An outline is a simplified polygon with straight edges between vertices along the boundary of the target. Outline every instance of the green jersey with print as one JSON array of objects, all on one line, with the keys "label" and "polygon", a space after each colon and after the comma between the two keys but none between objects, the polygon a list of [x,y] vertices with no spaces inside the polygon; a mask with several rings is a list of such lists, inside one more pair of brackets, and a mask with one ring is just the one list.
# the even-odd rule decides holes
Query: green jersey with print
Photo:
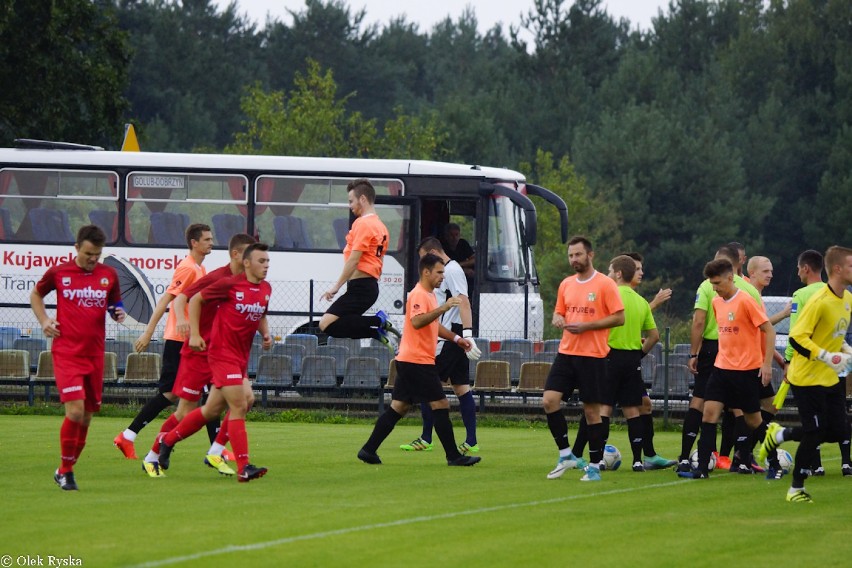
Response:
[{"label": "green jersey with print", "polygon": [[618,288],[624,307],[625,322],[622,326],[611,328],[609,333],[608,344],[612,349],[627,350],[640,350],[642,346],[642,332],[657,328],[648,302],[637,293],[629,285],[620,285]]}]

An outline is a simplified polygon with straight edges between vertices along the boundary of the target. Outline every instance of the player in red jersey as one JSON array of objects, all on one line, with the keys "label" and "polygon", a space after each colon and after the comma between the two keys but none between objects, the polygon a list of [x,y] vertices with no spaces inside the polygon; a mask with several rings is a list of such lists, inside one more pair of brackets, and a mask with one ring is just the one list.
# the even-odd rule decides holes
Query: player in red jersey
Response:
[{"label": "player in red jersey", "polygon": [[184,420],[160,442],[159,466],[168,470],[171,451],[176,443],[192,434],[227,408],[229,412],[228,433],[238,466],[238,481],[245,482],[264,476],[268,469],[249,464],[248,441],[245,426],[245,417],[249,404],[251,389],[246,373],[253,337],[259,331],[263,338],[264,348],[268,349],[272,343],[265,315],[271,293],[271,286],[265,280],[269,264],[268,245],[256,242],[246,248],[243,259],[245,273],[213,283],[193,296],[189,304],[191,334],[188,345],[196,351],[204,351],[208,345],[199,332],[202,305],[209,302],[220,302],[213,324],[210,339],[208,357],[215,387],[204,406],[189,413]]},{"label": "player in red jersey", "polygon": [[[205,388],[212,383],[212,372],[209,365],[206,352],[198,352],[191,349],[187,340],[180,351],[180,362],[172,394],[178,397],[178,408],[164,423],[151,449],[144,460],[143,467],[150,477],[158,477],[164,474],[158,465],[160,440],[169,432],[192,410],[197,407]],[[176,329],[180,335],[189,337],[190,333],[189,321],[184,316],[189,298],[215,282],[244,272],[242,260],[245,249],[257,240],[247,234],[236,234],[229,241],[230,263],[212,271],[176,296],[173,305],[176,316]],[[222,456],[227,439],[227,415],[208,454],[204,459],[205,464],[225,475],[234,475],[234,472]],[[200,317],[199,330],[205,341],[209,342],[213,322],[220,302],[208,302],[203,305]]]},{"label": "player in red jersey", "polygon": [[[104,316],[108,311],[114,320],[120,323],[125,318],[117,275],[114,269],[98,262],[106,239],[104,232],[96,225],[85,225],[78,230],[75,246],[78,255],[72,261],[49,268],[30,295],[31,307],[46,337],[53,338],[52,347],[56,385],[65,408],[65,418],[60,430],[61,465],[54,475],[54,480],[62,490],[77,490],[73,467],[83,450],[93,414],[99,411],[102,397],[105,338]],[[44,297],[53,290],[57,291],[57,305],[56,318],[51,318],[46,312]]]}]

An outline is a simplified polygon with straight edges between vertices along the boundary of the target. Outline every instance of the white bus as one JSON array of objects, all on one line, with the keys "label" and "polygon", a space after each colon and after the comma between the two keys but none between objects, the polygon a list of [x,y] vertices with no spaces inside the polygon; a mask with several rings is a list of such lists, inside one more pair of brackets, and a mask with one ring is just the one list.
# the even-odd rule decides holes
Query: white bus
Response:
[{"label": "white bus", "polygon": [[375,309],[385,309],[399,325],[406,293],[416,282],[417,245],[424,236],[437,235],[449,223],[457,223],[476,252],[471,294],[477,336],[496,340],[521,337],[541,340],[544,318],[531,251],[536,239],[536,210],[528,195],[539,195],[555,206],[561,218],[563,243],[567,237],[567,207],[552,191],[527,183],[522,173],[504,169],[414,160],[382,160],[106,151],[95,147],[35,141],[18,141],[18,148],[0,149],[0,325],[26,330],[37,326],[28,306],[30,292],[47,267],[72,257],[76,229],[91,222],[102,227],[109,238],[104,252],[129,260],[149,278],[157,298],[164,290],[177,263],[188,253],[183,231],[191,222],[211,225],[216,247],[204,264],[209,270],[227,263],[226,246],[232,234],[246,231],[272,246],[269,279],[274,289],[269,314],[276,335],[317,331],[317,322],[329,304],[319,298],[341,274],[344,239],[352,220],[347,205],[346,183],[358,177],[368,177],[377,189],[377,211],[391,234]]}]

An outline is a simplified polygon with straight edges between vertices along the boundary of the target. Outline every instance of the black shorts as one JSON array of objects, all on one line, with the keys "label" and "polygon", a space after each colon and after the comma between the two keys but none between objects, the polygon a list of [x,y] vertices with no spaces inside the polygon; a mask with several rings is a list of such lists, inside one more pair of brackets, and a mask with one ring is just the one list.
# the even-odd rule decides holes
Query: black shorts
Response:
[{"label": "black shorts", "polygon": [[610,406],[620,405],[622,408],[640,406],[642,402],[642,398],[645,394],[645,386],[642,377],[641,368],[642,350],[625,350],[611,349],[607,358],[607,377],[601,390],[603,404]]},{"label": "black shorts", "polygon": [[162,359],[161,371],[158,382],[158,389],[161,394],[171,393],[176,379],[180,362],[180,352],[185,342],[170,340],[166,340],[164,344]]},{"label": "black shorts", "polygon": [[761,380],[758,374],[758,369],[744,371],[740,370],[730,370],[715,368],[706,386],[705,400],[721,402],[729,409],[739,409],[746,414],[751,414],[760,411],[760,394]]},{"label": "black shorts", "polygon": [[[452,385],[470,385],[469,374],[470,365],[464,350],[459,345],[452,341],[439,341],[438,345],[441,346],[441,350],[436,357],[436,364],[437,370],[440,380],[445,382],[449,380]],[[461,324],[453,324],[450,329],[458,335],[461,335],[463,329]]]},{"label": "black shorts", "polygon": [[822,386],[801,386],[791,385],[791,390],[797,405],[804,432],[815,432],[820,431],[825,433],[825,438],[840,440],[846,431],[847,416],[845,402],[845,388],[842,390],[835,385],[830,387]]},{"label": "black shorts", "polygon": [[716,358],[718,351],[718,340],[712,340],[704,339],[697,359],[697,373],[695,376],[695,383],[693,391],[693,396],[697,398],[705,399],[706,389],[709,379],[713,372]]},{"label": "black shorts", "polygon": [[578,390],[580,400],[585,403],[602,403],[601,389],[606,379],[606,359],[557,353],[546,380],[545,390],[551,390],[563,393],[563,399],[572,394],[574,390]]},{"label": "black shorts", "polygon": [[396,360],[396,367],[397,373],[392,394],[392,399],[413,404],[424,402],[431,402],[446,399],[441,382],[438,376],[436,366],[432,365],[403,362]]},{"label": "black shorts", "polygon": [[761,400],[769,398],[774,398],[775,394],[775,390],[771,382],[765,386],[761,383],[759,396]]},{"label": "black shorts", "polygon": [[370,277],[354,279],[347,281],[347,287],[346,292],[331,305],[326,312],[339,317],[351,315],[363,315],[378,299],[379,293],[378,280]]}]

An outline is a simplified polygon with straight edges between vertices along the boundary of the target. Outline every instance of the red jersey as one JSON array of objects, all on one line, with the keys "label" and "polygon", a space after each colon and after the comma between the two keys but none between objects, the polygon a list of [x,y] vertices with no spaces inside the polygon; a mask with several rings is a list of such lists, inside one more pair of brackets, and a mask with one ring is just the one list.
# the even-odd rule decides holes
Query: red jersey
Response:
[{"label": "red jersey", "polygon": [[[234,277],[229,264],[214,270],[195,282],[187,288],[183,289],[181,293],[187,297],[187,300],[191,299],[195,294],[216,282],[223,279]],[[209,300],[205,295],[205,301],[202,305],[199,323],[199,331],[206,344],[209,344],[212,327],[221,300]],[[189,345],[188,341],[185,341],[180,354],[185,354],[193,352]]]},{"label": "red jersey", "polygon": [[408,295],[406,305],[406,314],[402,336],[396,360],[404,362],[423,364],[434,364],[436,348],[439,330],[439,323],[438,319],[419,329],[415,329],[411,321],[415,316],[422,315],[437,309],[438,303],[434,292],[428,292],[419,282]]},{"label": "red jersey", "polygon": [[[596,271],[585,281],[579,280],[577,275],[568,277],[561,282],[554,312],[564,317],[566,324],[592,322],[624,310],[623,303],[615,281]],[[561,354],[601,358],[605,358],[609,352],[608,339],[610,329],[599,329],[577,334],[565,330],[558,350]]]},{"label": "red jersey", "polygon": [[109,306],[113,306],[121,301],[121,296],[117,273],[114,269],[98,262],[92,272],[85,271],[73,261],[51,267],[36,285],[37,292],[43,297],[55,289],[57,293],[56,320],[59,324],[60,336],[53,339],[51,351],[55,354],[76,356],[102,354],[105,346],[105,315]]},{"label": "red jersey", "polygon": [[253,338],[258,329],[260,321],[266,313],[271,293],[271,286],[265,280],[255,284],[248,281],[245,274],[241,274],[215,282],[200,292],[206,302],[218,302],[219,306],[212,326],[211,337],[208,349],[208,357],[212,365],[215,360],[247,367]]}]

